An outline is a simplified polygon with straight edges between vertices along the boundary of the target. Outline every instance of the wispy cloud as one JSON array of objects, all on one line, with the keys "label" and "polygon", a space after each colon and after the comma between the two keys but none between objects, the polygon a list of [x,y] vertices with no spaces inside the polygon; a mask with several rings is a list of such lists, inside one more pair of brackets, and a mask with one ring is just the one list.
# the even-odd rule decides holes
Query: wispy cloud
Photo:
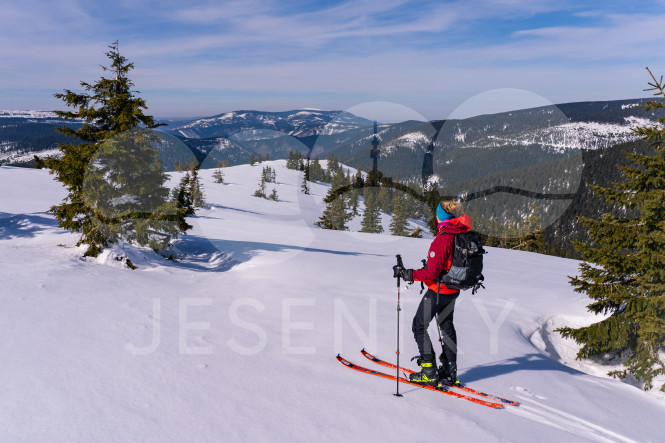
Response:
[{"label": "wispy cloud", "polygon": [[[255,0],[218,2],[161,0],[98,2],[68,0],[61,2],[29,0],[2,5],[4,25],[0,30],[0,85],[5,100],[12,88],[27,90],[74,88],[79,81],[97,78],[107,45],[118,38],[124,54],[136,63],[135,83],[158,103],[182,103],[182,97],[191,92],[190,110],[199,105],[219,113],[245,101],[270,106],[309,105],[321,108],[358,104],[352,100],[397,100],[421,112],[439,118],[466,97],[491,88],[527,88],[556,102],[593,97],[619,98],[618,94],[636,95],[641,91],[643,66],[663,60],[662,41],[665,17],[658,2],[641,2],[639,9],[620,2],[601,2],[508,0],[438,1],[378,0],[330,2]],[[177,115],[177,110],[163,107],[156,112]],[[168,99],[168,90],[177,100]]]}]

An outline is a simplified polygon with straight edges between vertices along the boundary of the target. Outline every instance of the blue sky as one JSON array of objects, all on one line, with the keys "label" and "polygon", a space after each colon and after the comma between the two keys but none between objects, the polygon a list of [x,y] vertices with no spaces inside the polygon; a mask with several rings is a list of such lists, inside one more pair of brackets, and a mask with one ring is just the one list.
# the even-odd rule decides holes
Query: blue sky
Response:
[{"label": "blue sky", "polygon": [[206,116],[239,109],[286,110],[307,107],[344,110],[371,102],[390,102],[411,110],[429,120],[554,103],[646,97],[647,65],[657,74],[665,73],[665,1],[541,1],[527,0],[473,1],[280,1],[274,0],[208,1],[135,0],[97,1],[18,1],[0,0],[0,109],[62,109],[63,105],[52,97],[53,92],[78,88],[79,81],[93,81],[100,76],[107,45],[119,39],[121,52],[136,64],[131,76],[154,116]]}]

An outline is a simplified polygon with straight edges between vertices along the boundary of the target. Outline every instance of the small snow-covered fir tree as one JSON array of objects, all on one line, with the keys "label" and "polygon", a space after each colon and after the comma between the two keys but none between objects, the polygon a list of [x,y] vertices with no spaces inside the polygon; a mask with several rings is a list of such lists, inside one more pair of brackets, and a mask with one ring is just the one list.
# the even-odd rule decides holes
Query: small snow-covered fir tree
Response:
[{"label": "small snow-covered fir tree", "polygon": [[295,170],[299,170],[299,166],[303,156],[300,152],[290,150],[287,157],[286,166],[289,169]]},{"label": "small snow-covered fir tree", "polygon": [[348,230],[347,223],[351,218],[352,214],[347,213],[347,204],[345,196],[339,192],[344,187],[344,175],[340,173],[333,175],[332,184],[324,200],[326,206],[321,217],[316,225],[325,229],[338,230]]},{"label": "small snow-covered fir tree", "polygon": [[318,156],[311,162],[309,170],[310,181],[316,181],[321,182],[325,181],[325,172],[323,168],[320,163]]},{"label": "small snow-covered fir tree", "polygon": [[407,207],[405,195],[401,192],[394,192],[393,205],[393,217],[390,226],[390,231],[392,235],[405,236],[409,234],[407,227],[408,207]]},{"label": "small snow-covered fir tree", "polygon": [[388,186],[382,185],[378,193],[377,198],[377,203],[381,211],[388,214],[392,214],[393,202],[391,196],[391,192]]},{"label": "small snow-covered fir tree", "polygon": [[259,184],[259,188],[255,191],[253,195],[256,197],[267,198],[266,191],[266,184],[265,177],[261,177],[260,183]]},{"label": "small snow-covered fir tree", "polygon": [[213,173],[213,175],[212,176],[215,182],[216,183],[223,184],[224,182],[224,176],[223,171],[220,170],[222,169],[216,169]]},{"label": "small snow-covered fir tree", "polygon": [[373,188],[366,188],[364,193],[365,197],[364,198],[365,207],[361,224],[361,228],[360,232],[375,233],[380,233],[384,231],[381,222],[381,215],[378,200],[378,191]]},{"label": "small snow-covered fir tree", "polygon": [[310,193],[309,187],[307,183],[306,173],[305,175],[304,173],[301,186],[301,192],[304,194],[309,195]]},{"label": "small snow-covered fir tree", "polygon": [[267,183],[276,183],[276,171],[269,166],[267,166],[263,168],[262,172],[262,176],[263,180]]},{"label": "small snow-covered fir tree", "polygon": [[198,175],[199,165],[192,167],[191,172],[191,177],[189,183],[189,192],[192,204],[195,207],[205,207],[205,199],[201,184]]}]

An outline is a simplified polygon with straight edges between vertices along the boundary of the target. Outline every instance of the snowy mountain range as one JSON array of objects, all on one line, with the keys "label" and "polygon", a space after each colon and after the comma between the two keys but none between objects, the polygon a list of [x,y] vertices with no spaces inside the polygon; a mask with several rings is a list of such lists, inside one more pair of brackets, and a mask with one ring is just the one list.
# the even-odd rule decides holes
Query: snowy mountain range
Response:
[{"label": "snowy mountain range", "polygon": [[281,112],[239,111],[229,112],[211,117],[196,120],[168,129],[168,132],[188,138],[228,137],[246,131],[277,131],[296,137],[305,137],[324,133],[339,132],[373,123],[348,113],[340,111],[327,111],[312,109],[300,109]]},{"label": "snowy mountain range", "polygon": [[[644,99],[572,103],[481,116],[460,120],[446,120],[427,122],[410,121],[393,124],[379,124],[375,135],[373,122],[346,113],[315,111],[291,111],[284,113],[259,113],[255,111],[238,111],[195,121],[170,129],[172,133],[198,137],[183,139],[201,159],[213,152],[235,164],[245,163],[253,155],[273,158],[286,158],[289,150],[300,151],[314,157],[324,158],[333,153],[350,165],[368,170],[373,167],[372,143],[375,139],[379,142],[378,167],[387,176],[416,181],[425,180],[442,185],[442,177],[453,183],[525,167],[545,164],[565,157],[580,156],[583,151],[600,149],[635,140],[634,126],[653,124],[660,115],[648,115],[639,107],[645,103]],[[469,176],[467,171],[475,171],[474,165],[488,162],[489,157],[495,159],[493,171],[483,170]],[[213,133],[232,135],[204,138]]]},{"label": "snowy mountain range", "polygon": [[58,119],[57,115],[53,112],[49,111],[29,110],[0,110],[0,118],[15,118],[38,119]]},{"label": "snowy mountain range", "polygon": [[[323,230],[315,227],[329,186],[312,182],[309,196],[300,192],[302,173],[285,168],[284,160],[256,164],[224,168],[224,184],[214,183],[211,170],[200,171],[207,204],[188,220],[195,228],[174,242],[171,261],[150,249],[120,243],[95,258],[82,258],[83,248],[75,246],[78,236],[60,228],[47,209],[62,200],[67,191],[44,170],[0,167],[0,330],[4,358],[0,370],[0,441],[140,441],[144,442],[291,441],[409,441],[602,442],[661,442],[665,400],[662,393],[642,391],[635,379],[620,381],[606,377],[619,363],[605,358],[575,361],[578,346],[553,331],[561,325],[583,326],[599,320],[584,308],[591,300],[571,289],[567,276],[577,274],[579,261],[490,247],[485,259],[485,287],[478,294],[462,293],[455,307],[461,380],[473,388],[517,401],[519,405],[492,409],[457,398],[401,384],[402,398],[394,398],[395,382],[347,369],[334,358],[338,354],[354,363],[385,373],[393,372],[362,357],[361,348],[394,363],[397,333],[396,288],[391,269],[399,252],[408,267],[417,267],[432,240],[359,233],[357,217],[348,232]],[[401,283],[401,365],[416,369],[409,357],[418,353],[409,326],[420,299],[419,288]],[[278,202],[252,196],[265,165],[276,171]],[[171,187],[178,183],[181,173],[171,173]],[[127,257],[139,268],[133,272],[126,265]],[[391,218],[383,213],[382,222],[386,228]]]},{"label": "snowy mountain range", "polygon": [[[450,160],[436,153],[458,149],[467,149],[466,157],[475,149],[482,150],[508,148],[515,150],[537,149],[553,157],[564,152],[604,148],[636,139],[630,128],[655,121],[659,115],[647,115],[639,106],[644,104],[645,99],[571,103],[474,117],[461,120],[443,120],[428,122],[411,121],[394,124],[379,124],[377,129],[383,168],[388,175],[414,179],[422,175],[424,156],[432,154],[432,176],[443,176]],[[346,112],[302,109],[282,112],[236,111],[183,123],[173,118],[163,130],[181,138],[201,160],[215,150],[233,164],[245,163],[252,154],[286,159],[289,150],[311,151],[311,156],[326,157],[331,151],[355,167],[371,168],[370,154],[374,137],[373,122]],[[38,111],[0,111],[0,163],[14,165],[27,164],[35,154],[42,156],[57,155],[55,144],[66,140],[53,129],[63,123],[53,113]]]}]

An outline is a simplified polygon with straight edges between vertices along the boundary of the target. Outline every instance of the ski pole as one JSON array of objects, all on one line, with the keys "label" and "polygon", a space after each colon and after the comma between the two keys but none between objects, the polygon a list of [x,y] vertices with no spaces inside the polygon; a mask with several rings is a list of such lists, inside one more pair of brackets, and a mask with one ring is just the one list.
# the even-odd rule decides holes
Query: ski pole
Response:
[{"label": "ski pole", "polygon": [[[400,323],[400,313],[401,309],[400,304],[400,275],[396,271],[394,276],[397,278],[397,352],[396,350],[397,358],[396,381],[396,393],[392,395],[399,397],[403,397],[399,392],[399,369],[400,365],[399,361],[400,357],[400,351],[399,347],[400,343],[400,335],[399,331]],[[397,261],[397,265],[401,268],[403,268],[403,263],[400,255],[398,254],[396,255]]]},{"label": "ski pole", "polygon": [[[443,338],[441,332],[441,325],[439,319],[439,313],[437,313],[435,317],[436,317],[438,336],[439,334],[439,341],[441,345],[442,351],[442,357],[446,359],[446,363],[447,359],[445,351]],[[437,307],[439,300],[440,282],[437,282]],[[445,368],[447,364],[443,362],[444,361],[440,359],[441,363],[444,367]]]}]

